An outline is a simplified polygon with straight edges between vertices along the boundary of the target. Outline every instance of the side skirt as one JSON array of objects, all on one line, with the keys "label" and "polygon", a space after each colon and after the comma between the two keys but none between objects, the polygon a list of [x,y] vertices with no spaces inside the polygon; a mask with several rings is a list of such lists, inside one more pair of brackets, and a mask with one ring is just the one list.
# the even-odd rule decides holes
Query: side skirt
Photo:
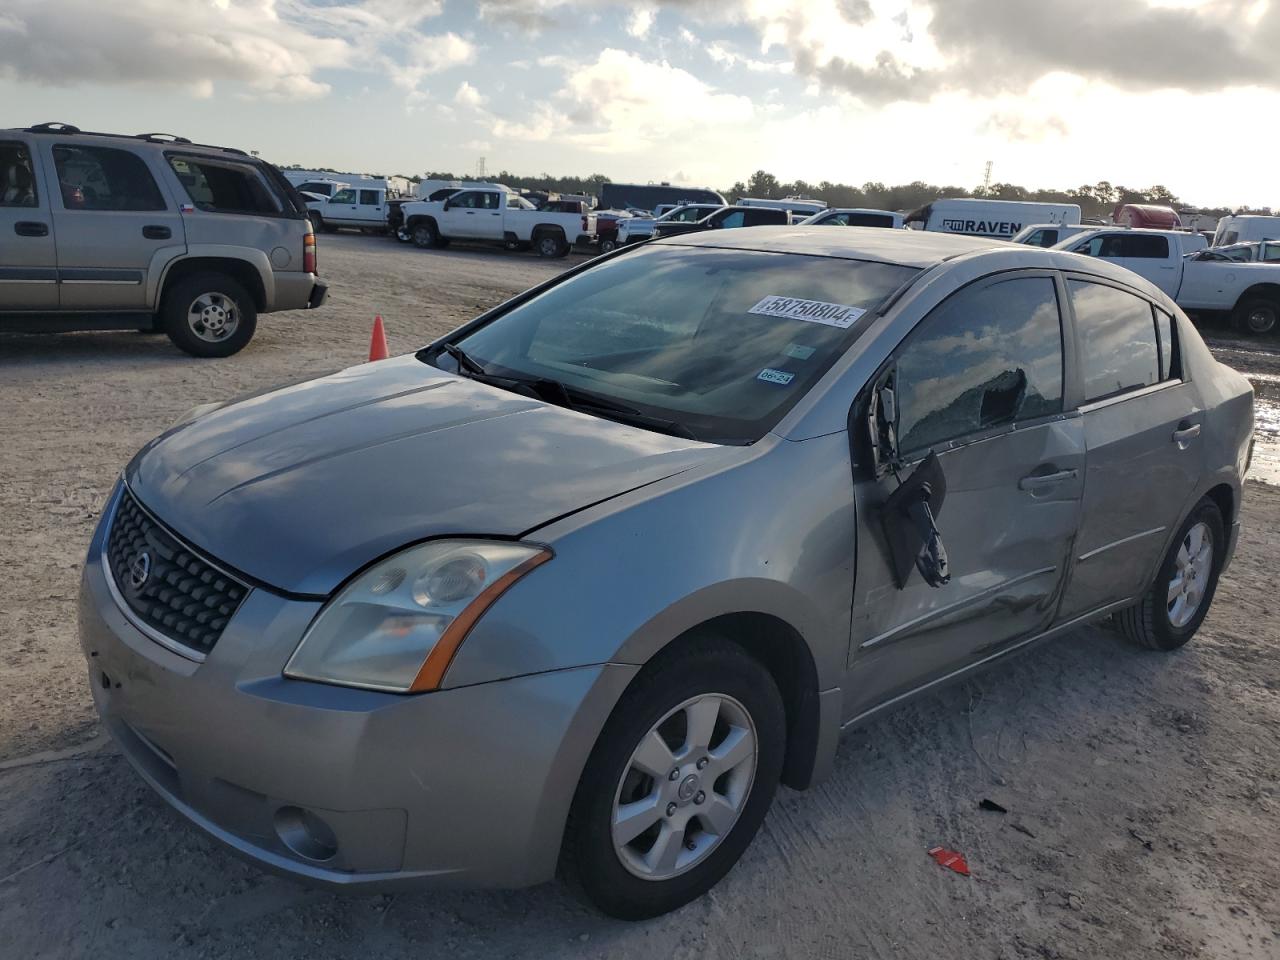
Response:
[{"label": "side skirt", "polygon": [[865,723],[893,707],[902,705],[919,696],[936,691],[952,683],[967,679],[969,675],[1011,654],[1060,636],[1080,626],[1137,603],[1137,598],[1130,598],[1105,605],[1036,635],[1017,642],[997,652],[888,700],[869,709],[842,724],[840,729],[844,731]]}]

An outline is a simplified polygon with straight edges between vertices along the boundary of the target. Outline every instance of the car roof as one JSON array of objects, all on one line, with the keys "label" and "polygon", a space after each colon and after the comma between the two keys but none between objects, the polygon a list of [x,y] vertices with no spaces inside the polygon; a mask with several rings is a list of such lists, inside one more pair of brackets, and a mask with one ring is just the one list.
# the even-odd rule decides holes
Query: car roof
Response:
[{"label": "car roof", "polygon": [[186,138],[166,133],[123,134],[87,131],[68,125],[46,123],[24,128],[0,129],[0,135],[16,136],[20,134],[57,137],[65,141],[81,141],[86,145],[102,142],[114,142],[135,147],[143,144],[186,152],[195,152],[213,155],[222,154],[231,154],[244,160],[258,161],[245,151],[238,148],[196,143]]},{"label": "car roof", "polygon": [[681,235],[658,239],[655,243],[809,255],[883,262],[925,268],[955,257],[984,250],[1018,248],[1006,241],[931,232],[886,230],[881,228],[852,228],[836,230],[820,226],[762,226]]}]

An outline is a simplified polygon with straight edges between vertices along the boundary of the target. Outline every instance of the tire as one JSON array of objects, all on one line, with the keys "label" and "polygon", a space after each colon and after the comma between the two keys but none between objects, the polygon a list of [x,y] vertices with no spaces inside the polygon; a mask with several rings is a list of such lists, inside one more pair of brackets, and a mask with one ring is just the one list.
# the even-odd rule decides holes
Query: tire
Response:
[{"label": "tire", "polygon": [[[1162,563],[1154,583],[1144,598],[1137,604],[1116,614],[1115,619],[1123,634],[1133,643],[1150,649],[1168,651],[1184,646],[1194,636],[1208,612],[1215,594],[1226,543],[1223,518],[1217,504],[1205,497],[1198,503],[1182,525]],[[1202,554],[1200,545],[1207,541],[1208,555]]]},{"label": "tire", "polygon": [[[596,743],[579,782],[566,827],[562,864],[565,873],[603,913],[624,920],[646,919],[674,910],[707,892],[732,868],[755,836],[771,804],[781,774],[785,750],[785,712],[779,691],[766,669],[736,645],[717,637],[708,637],[649,663],[621,697]],[[615,845],[615,805],[643,803],[651,796],[657,799],[632,829],[653,818],[633,839]],[[716,717],[711,738],[691,736],[688,709],[695,709],[705,721],[695,727],[707,730],[706,716]],[[673,773],[648,775],[635,764],[643,747],[653,768],[671,764]],[[749,761],[740,741],[753,738],[755,750]],[[719,834],[703,816],[724,817]],[[709,738],[711,747],[688,746]],[[664,736],[669,746],[659,746],[654,736]],[[662,851],[677,859],[662,863]]]},{"label": "tire", "polygon": [[431,221],[423,221],[414,225],[410,230],[411,239],[415,246],[424,249],[438,247],[440,238],[437,229]]},{"label": "tire", "polygon": [[189,354],[199,357],[226,357],[238,352],[251,340],[256,328],[256,306],[250,293],[232,277],[219,273],[199,273],[177,281],[164,295],[161,311],[161,320],[164,330],[175,345]]},{"label": "tire", "polygon": [[1263,297],[1252,297],[1240,302],[1233,312],[1233,323],[1239,331],[1249,336],[1261,336],[1273,333],[1280,324],[1280,306],[1276,302]]},{"label": "tire", "polygon": [[562,258],[568,254],[568,246],[563,237],[551,232],[544,232],[533,239],[533,246],[538,255],[545,258]]},{"label": "tire", "polygon": [[326,227],[323,217],[318,211],[312,211],[307,215],[311,223],[315,232],[326,232]]},{"label": "tire", "polygon": [[618,247],[617,241],[613,239],[601,239],[598,245],[600,254],[606,254],[611,252]]}]

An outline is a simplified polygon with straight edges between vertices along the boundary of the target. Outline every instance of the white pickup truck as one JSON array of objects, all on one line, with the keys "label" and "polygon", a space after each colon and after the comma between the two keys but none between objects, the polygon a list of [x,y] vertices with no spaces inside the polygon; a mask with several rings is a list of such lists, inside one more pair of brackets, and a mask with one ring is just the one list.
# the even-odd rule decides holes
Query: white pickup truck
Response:
[{"label": "white pickup truck", "polygon": [[1103,228],[1072,236],[1054,247],[1110,260],[1135,272],[1154,283],[1188,313],[1228,313],[1239,330],[1252,335],[1269,334],[1280,325],[1280,264],[1261,262],[1233,262],[1214,255],[1200,235],[1174,231]]},{"label": "white pickup truck", "polygon": [[510,249],[533,249],[543,257],[564,257],[576,243],[591,244],[597,231],[595,214],[563,213],[536,210],[532,204],[505,186],[495,184],[464,189],[440,200],[407,202],[401,206],[404,228],[418,247],[441,247],[453,240],[492,242]]}]

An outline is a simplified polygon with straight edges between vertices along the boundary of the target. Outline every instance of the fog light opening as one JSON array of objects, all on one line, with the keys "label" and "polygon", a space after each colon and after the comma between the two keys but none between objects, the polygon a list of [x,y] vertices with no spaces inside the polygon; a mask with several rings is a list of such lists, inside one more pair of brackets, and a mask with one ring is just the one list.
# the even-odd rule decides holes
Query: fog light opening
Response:
[{"label": "fog light opening", "polygon": [[295,806],[286,806],[278,809],[274,816],[274,826],[279,839],[291,852],[305,859],[320,862],[331,860],[337,853],[337,837],[325,821],[311,811]]}]

